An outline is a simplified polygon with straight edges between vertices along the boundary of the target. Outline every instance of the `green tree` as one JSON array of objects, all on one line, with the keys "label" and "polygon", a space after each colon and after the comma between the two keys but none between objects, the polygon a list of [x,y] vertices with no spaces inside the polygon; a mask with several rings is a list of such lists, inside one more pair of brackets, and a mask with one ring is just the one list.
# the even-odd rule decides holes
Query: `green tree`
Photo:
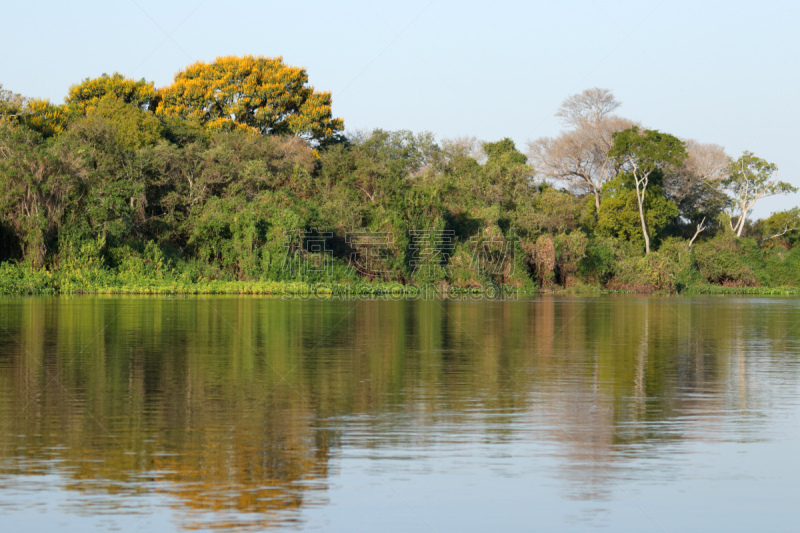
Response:
[{"label": "green tree", "polygon": [[[73,193],[61,232],[63,240],[77,241],[103,239],[110,236],[119,239],[127,237],[136,224],[142,221],[146,204],[140,170],[135,163],[135,153],[125,134],[136,130],[118,131],[114,124],[95,114],[75,123],[66,133],[58,137],[52,148],[68,166],[73,177]],[[124,121],[124,115],[116,117]]]},{"label": "green tree", "polygon": [[[780,194],[796,192],[797,188],[786,182],[778,181],[777,176],[778,169],[776,165],[754,156],[753,152],[745,151],[741,157],[731,163],[729,167],[729,175],[724,182],[725,187],[733,195],[733,205],[729,211],[730,219],[730,227],[735,236],[740,237],[744,229],[747,217],[759,199]],[[736,224],[732,223],[736,217]]]},{"label": "green tree", "polygon": [[309,84],[305,69],[284,65],[282,57],[270,58],[249,56],[239,57],[218,57],[214,63],[196,62],[177,74],[172,85],[162,88],[159,92],[160,101],[156,112],[166,116],[176,116],[199,121],[209,129],[225,131],[243,129],[264,134],[295,134],[317,141],[326,141],[343,129],[343,120],[332,117],[330,92],[317,92]]},{"label": "green tree", "polygon": [[96,105],[89,110],[88,119],[99,119],[105,121],[116,133],[120,145],[125,148],[135,150],[147,146],[155,145],[163,138],[164,128],[160,120],[151,113],[146,112],[138,107],[113,96],[109,95],[98,101]]},{"label": "green tree", "polygon": [[576,196],[568,192],[559,190],[546,185],[540,185],[534,195],[517,205],[514,220],[514,226],[517,233],[529,237],[534,237],[544,233],[552,235],[571,232],[579,227],[586,202],[586,198]]},{"label": "green tree", "polygon": [[645,203],[647,188],[652,178],[662,178],[664,171],[678,168],[688,158],[684,143],[679,139],[671,135],[654,130],[647,130],[641,131],[635,126],[613,134],[614,144],[608,156],[616,158],[620,167],[632,177],[635,190],[639,217],[645,244],[646,253],[650,254],[650,236],[648,232],[645,214]]},{"label": "green tree", "polygon": [[487,161],[483,166],[484,183],[481,191],[489,203],[500,203],[504,208],[513,209],[517,199],[524,196],[529,187],[533,169],[527,165],[527,157],[517,150],[513,140],[505,138],[494,143],[488,142],[483,143],[483,150],[487,157]]},{"label": "green tree", "polygon": [[678,209],[676,205],[665,197],[663,189],[659,183],[650,183],[645,192],[641,207],[639,207],[639,197],[634,187],[632,173],[623,173],[607,183],[602,188],[603,200],[603,208],[598,217],[598,228],[605,234],[628,240],[638,246],[645,244],[640,215],[644,213],[645,225],[648,230],[647,235],[657,236],[678,214]]},{"label": "green tree", "polygon": [[41,135],[29,128],[0,120],[0,221],[14,232],[21,244],[24,258],[30,260],[35,267],[43,267],[49,241],[53,240],[69,202],[73,185],[68,166],[44,143]]}]

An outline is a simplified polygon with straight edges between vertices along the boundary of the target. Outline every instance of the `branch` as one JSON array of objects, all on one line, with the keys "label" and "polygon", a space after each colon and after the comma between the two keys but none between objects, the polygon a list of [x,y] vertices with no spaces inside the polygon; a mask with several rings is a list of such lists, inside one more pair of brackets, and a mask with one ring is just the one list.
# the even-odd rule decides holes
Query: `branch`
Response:
[{"label": "branch", "polygon": [[694,242],[699,234],[707,228],[708,227],[703,225],[707,217],[704,217],[701,222],[697,225],[696,231],[694,235],[689,242],[688,246],[690,251]]},{"label": "branch", "polygon": [[374,194],[371,194],[365,190],[365,189],[360,186],[356,185],[356,187],[364,192],[369,198],[372,203],[374,203]]},{"label": "branch", "polygon": [[772,239],[775,238],[779,237],[791,231],[795,230],[800,229],[800,227],[796,226],[795,227],[791,227],[787,224],[784,229],[784,230],[769,237],[760,240],[759,243],[760,244]]}]

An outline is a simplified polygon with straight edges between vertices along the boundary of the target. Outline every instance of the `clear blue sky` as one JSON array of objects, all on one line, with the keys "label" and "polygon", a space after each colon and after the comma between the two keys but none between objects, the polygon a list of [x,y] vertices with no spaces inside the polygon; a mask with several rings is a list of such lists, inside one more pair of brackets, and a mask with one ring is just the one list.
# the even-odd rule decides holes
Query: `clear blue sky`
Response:
[{"label": "clear blue sky", "polygon": [[[800,39],[795,28],[800,18],[800,2],[773,2],[653,0],[616,2],[567,0],[558,2],[407,0],[403,2],[258,1],[182,0],[172,2],[145,0],[47,2],[34,0],[3,6],[4,20],[0,41],[0,81],[8,90],[61,102],[70,84],[114,70],[162,86],[171,82],[174,72],[197,60],[209,61],[220,55],[282,55],[288,64],[306,67],[315,88],[333,91],[334,114],[344,119],[347,130],[381,128],[433,132],[438,138],[471,135],[489,141],[511,136],[522,150],[529,139],[557,134],[561,127],[552,114],[566,96],[594,86],[610,88],[623,104],[618,114],[675,135],[720,144],[735,158],[745,149],[778,165],[781,178],[800,187],[797,128],[800,123]],[[800,195],[765,201],[757,216],[800,204]]]}]

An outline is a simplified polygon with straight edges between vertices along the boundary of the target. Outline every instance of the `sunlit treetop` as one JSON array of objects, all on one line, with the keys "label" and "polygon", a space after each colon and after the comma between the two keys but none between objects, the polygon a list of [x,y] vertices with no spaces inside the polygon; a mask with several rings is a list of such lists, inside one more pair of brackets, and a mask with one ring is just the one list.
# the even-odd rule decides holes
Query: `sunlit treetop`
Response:
[{"label": "sunlit treetop", "polygon": [[44,99],[28,98],[4,89],[0,83],[0,120],[9,122],[12,126],[23,125],[39,133],[44,137],[50,137],[61,133],[65,130],[69,117],[68,111],[64,105],[55,105]]},{"label": "sunlit treetop", "polygon": [[8,90],[4,89],[2,84],[0,82],[0,115],[9,116],[18,114],[27,100],[21,95]]},{"label": "sunlit treetop", "polygon": [[309,84],[305,69],[285,65],[281,57],[273,58],[250,56],[238,57],[218,57],[213,63],[197,62],[176,74],[174,83],[159,90],[158,114],[199,121],[209,129],[220,131],[240,130],[244,129],[262,134],[295,134],[311,140],[323,141],[343,129],[342,119],[332,117],[330,92],[317,92]]},{"label": "sunlit treetop", "polygon": [[69,113],[65,105],[53,105],[49,100],[41,99],[29,99],[23,109],[23,113],[20,118],[21,123],[38,132],[44,137],[50,137],[63,133],[66,129],[69,119]]},{"label": "sunlit treetop", "polygon": [[154,109],[157,102],[157,92],[153,82],[147,82],[143,79],[137,81],[117,73],[110,75],[104,73],[99,78],[88,78],[78,84],[71,86],[65,101],[70,110],[86,115],[103,97],[112,96],[126,103],[132,104],[144,109]]}]

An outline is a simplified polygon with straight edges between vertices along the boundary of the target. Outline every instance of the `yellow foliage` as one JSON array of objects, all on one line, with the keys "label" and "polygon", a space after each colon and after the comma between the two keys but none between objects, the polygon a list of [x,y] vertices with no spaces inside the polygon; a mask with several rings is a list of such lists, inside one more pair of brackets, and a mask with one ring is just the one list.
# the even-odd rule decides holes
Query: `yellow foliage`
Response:
[{"label": "yellow foliage", "polygon": [[51,104],[47,99],[30,99],[26,101],[17,118],[17,122],[26,126],[38,132],[45,137],[49,137],[62,133],[66,128],[69,118],[69,113],[67,108],[63,105],[58,106]]},{"label": "yellow foliage", "polygon": [[115,73],[110,76],[105,74],[95,79],[88,78],[79,84],[71,86],[65,101],[69,108],[85,115],[106,96],[113,96],[127,103],[142,107],[155,107],[157,94],[154,84],[143,79],[138,81],[125,77],[121,74]]},{"label": "yellow foliage", "polygon": [[197,62],[176,74],[174,83],[159,90],[157,113],[165,115],[197,120],[210,129],[221,131],[246,130],[266,134],[295,134],[317,139],[323,139],[343,129],[343,120],[332,117],[330,92],[317,92],[309,85],[305,69],[284,65],[282,57],[272,58],[251,56],[237,57],[218,57],[213,63]]}]

